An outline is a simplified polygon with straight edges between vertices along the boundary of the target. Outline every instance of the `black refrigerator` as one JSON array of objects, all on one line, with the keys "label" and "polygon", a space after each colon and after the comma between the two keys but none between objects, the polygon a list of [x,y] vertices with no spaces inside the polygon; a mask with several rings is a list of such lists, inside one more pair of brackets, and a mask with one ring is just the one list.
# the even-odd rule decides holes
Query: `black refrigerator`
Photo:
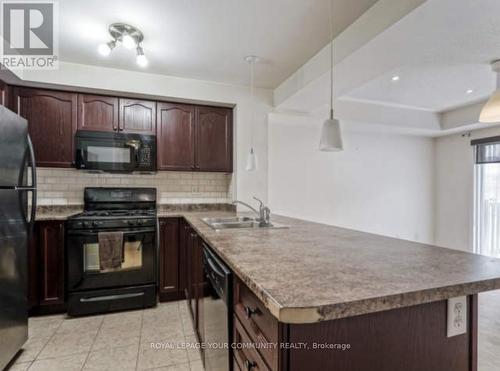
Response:
[{"label": "black refrigerator", "polygon": [[28,240],[32,232],[35,219],[36,203],[36,169],[33,150],[28,134],[28,125],[26,120],[0,105],[0,370],[3,370],[25,343],[28,336],[28,305],[27,292]]}]

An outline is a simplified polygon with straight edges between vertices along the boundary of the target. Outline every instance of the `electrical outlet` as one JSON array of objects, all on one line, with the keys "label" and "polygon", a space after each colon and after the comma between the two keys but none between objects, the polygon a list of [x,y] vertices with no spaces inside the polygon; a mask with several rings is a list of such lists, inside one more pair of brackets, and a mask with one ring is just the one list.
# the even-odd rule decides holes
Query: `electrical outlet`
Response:
[{"label": "electrical outlet", "polygon": [[448,299],[448,303],[447,305],[448,309],[447,318],[447,337],[452,337],[463,334],[467,333],[467,297],[463,296],[463,297]]}]

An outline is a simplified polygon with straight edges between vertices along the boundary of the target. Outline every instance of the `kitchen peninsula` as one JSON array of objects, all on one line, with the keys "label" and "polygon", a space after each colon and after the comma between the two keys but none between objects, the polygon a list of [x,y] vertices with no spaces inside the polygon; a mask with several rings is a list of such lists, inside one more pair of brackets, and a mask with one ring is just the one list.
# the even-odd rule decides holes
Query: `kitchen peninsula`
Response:
[{"label": "kitchen peninsula", "polygon": [[[233,302],[234,317],[233,342],[256,345],[234,350],[234,370],[367,370],[477,370],[477,293],[500,288],[500,261],[477,255],[274,215],[272,220],[290,228],[286,229],[214,231],[202,221],[203,217],[235,216],[231,211],[186,211],[159,207],[159,223],[173,221],[189,229],[197,241],[184,245],[181,228],[178,237],[181,255],[184,248],[193,250],[187,271],[196,271],[196,251],[203,241],[228,265],[235,275]],[[447,299],[467,296],[467,314],[466,333],[447,338]],[[192,315],[195,327],[202,307],[197,304]],[[203,342],[203,331],[198,327],[197,336]],[[168,232],[159,237],[172,241]],[[197,284],[196,277],[192,283],[195,293]],[[57,214],[48,215],[44,218],[58,218]]]}]

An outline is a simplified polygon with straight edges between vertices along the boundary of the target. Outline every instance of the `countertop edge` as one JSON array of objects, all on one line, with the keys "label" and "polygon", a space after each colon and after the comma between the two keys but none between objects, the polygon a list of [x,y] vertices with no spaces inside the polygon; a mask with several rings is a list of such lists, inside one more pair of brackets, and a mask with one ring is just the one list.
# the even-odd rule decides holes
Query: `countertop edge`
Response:
[{"label": "countertop edge", "polygon": [[378,297],[352,302],[307,308],[281,308],[275,317],[281,322],[291,324],[298,324],[313,323],[331,320],[335,320],[398,309],[435,302],[457,297],[473,295],[483,292],[500,289],[500,278],[498,279],[492,279],[441,287],[418,291]]}]

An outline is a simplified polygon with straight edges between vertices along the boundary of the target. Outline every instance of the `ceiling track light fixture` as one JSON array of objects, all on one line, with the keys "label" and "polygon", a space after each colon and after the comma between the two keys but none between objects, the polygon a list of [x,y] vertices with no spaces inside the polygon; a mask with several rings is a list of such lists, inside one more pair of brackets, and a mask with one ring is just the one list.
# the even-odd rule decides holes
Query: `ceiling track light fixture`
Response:
[{"label": "ceiling track light fixture", "polygon": [[136,49],[136,63],[141,67],[147,67],[148,61],[141,45],[144,39],[143,33],[138,29],[130,25],[123,23],[114,23],[109,26],[108,31],[112,38],[112,40],[106,43],[99,45],[98,50],[102,56],[108,56],[116,46],[121,45],[128,49]]}]

